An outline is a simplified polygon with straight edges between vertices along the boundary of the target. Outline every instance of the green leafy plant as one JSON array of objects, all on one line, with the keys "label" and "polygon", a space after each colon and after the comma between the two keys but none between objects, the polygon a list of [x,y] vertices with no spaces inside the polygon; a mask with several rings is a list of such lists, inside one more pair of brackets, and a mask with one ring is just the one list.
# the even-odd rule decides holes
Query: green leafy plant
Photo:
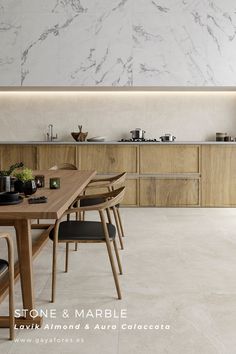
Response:
[{"label": "green leafy plant", "polygon": [[0,177],[6,176],[10,176],[15,169],[24,167],[24,166],[23,162],[19,162],[21,163],[17,163],[10,166],[8,170],[4,170],[0,171]]},{"label": "green leafy plant", "polygon": [[23,182],[25,182],[30,181],[34,179],[32,170],[27,168],[25,168],[20,171],[16,171],[14,174],[15,177],[19,180]]}]

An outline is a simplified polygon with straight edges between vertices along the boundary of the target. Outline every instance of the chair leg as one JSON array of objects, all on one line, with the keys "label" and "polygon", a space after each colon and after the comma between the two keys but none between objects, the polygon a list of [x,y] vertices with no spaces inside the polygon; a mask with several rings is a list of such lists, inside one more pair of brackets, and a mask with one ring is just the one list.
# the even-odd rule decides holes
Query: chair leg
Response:
[{"label": "chair leg", "polygon": [[66,243],[66,250],[65,265],[65,272],[68,272],[68,266],[69,252],[69,243]]},{"label": "chair leg", "polygon": [[[77,222],[79,220],[81,220],[81,212],[76,212],[76,218]],[[78,243],[75,243],[75,247],[74,250],[77,251],[78,249]],[[76,204],[76,207],[78,207],[78,201]]]},{"label": "chair leg", "polygon": [[113,275],[114,279],[117,292],[118,298],[118,299],[122,299],[121,294],[118,278],[114,262],[113,256],[112,254],[110,242],[106,243],[107,249],[112,270]]},{"label": "chair leg", "polygon": [[118,266],[120,274],[122,275],[123,274],[122,269],[122,267],[118,251],[117,245],[115,239],[113,240],[113,244],[116,256]]},{"label": "chair leg", "polygon": [[117,274],[113,257],[109,237],[108,231],[103,212],[101,210],[100,215],[103,226],[103,230],[104,229],[107,249],[110,262],[112,270],[114,280],[117,292],[118,298],[119,299],[121,299],[122,298],[120,289],[119,282]]},{"label": "chair leg", "polygon": [[[52,270],[52,284],[51,301],[52,303],[55,302],[56,282],[56,275],[57,257],[57,241],[54,240],[53,243],[53,253]],[[54,237],[55,239],[55,236]]]},{"label": "chair leg", "polygon": [[121,232],[122,237],[124,237],[124,232],[123,225],[121,219],[120,212],[118,207],[116,207],[117,213],[118,218]]},{"label": "chair leg", "polygon": [[14,338],[14,332],[15,320],[14,313],[15,309],[14,302],[14,262],[13,249],[13,245],[11,241],[11,245],[9,249],[9,315],[10,339],[13,340]]},{"label": "chair leg", "polygon": [[115,221],[117,229],[119,239],[121,248],[122,250],[124,249],[122,237],[120,227],[118,218],[117,214],[117,210],[116,207],[112,207],[115,219]]}]

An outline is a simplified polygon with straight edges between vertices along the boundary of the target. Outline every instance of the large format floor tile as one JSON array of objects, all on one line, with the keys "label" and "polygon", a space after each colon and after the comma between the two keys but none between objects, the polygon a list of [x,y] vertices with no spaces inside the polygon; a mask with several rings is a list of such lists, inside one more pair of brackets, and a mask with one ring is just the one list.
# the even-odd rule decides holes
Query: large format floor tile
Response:
[{"label": "large format floor tile", "polygon": [[[125,250],[120,252],[125,275],[119,276],[123,297],[121,301],[117,300],[107,252],[104,245],[81,245],[76,253],[71,245],[69,264],[69,273],[64,273],[64,245],[60,246],[58,252],[58,270],[56,303],[50,303],[52,242],[49,242],[34,262],[35,299],[37,310],[56,310],[56,318],[45,318],[41,329],[17,330],[15,342],[7,341],[8,329],[0,329],[0,353],[9,354],[39,354],[47,352],[61,354],[74,354],[79,352],[85,354],[131,354],[234,354],[236,346],[236,284],[235,280],[236,270],[236,209],[227,209],[141,208],[121,210],[125,228]],[[104,314],[107,309],[108,318],[82,318],[77,315],[81,312],[94,314],[97,309]],[[16,308],[22,308],[19,281],[16,285]],[[0,306],[1,314],[7,314],[7,298]],[[127,318],[114,318],[122,310],[127,311]],[[0,256],[5,251],[1,247]],[[113,315],[109,319],[109,310]],[[55,325],[63,326],[59,330]],[[12,229],[5,228],[12,233]]]}]

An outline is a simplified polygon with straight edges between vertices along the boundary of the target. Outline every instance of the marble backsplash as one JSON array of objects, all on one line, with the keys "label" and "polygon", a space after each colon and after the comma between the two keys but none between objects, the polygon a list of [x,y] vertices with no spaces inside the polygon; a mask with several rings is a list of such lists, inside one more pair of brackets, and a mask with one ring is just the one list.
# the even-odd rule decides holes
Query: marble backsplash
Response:
[{"label": "marble backsplash", "polygon": [[127,86],[236,86],[236,0],[84,0],[0,0],[0,86],[7,86]]}]

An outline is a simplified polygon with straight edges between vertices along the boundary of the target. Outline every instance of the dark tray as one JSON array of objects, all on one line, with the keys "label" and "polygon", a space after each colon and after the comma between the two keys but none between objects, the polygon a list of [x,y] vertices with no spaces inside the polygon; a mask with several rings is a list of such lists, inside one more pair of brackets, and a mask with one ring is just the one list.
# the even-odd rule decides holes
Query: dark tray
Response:
[{"label": "dark tray", "polygon": [[0,200],[0,205],[14,205],[19,204],[23,202],[24,197],[20,196],[19,195],[19,199],[14,201],[11,201],[7,200],[9,201]]}]

